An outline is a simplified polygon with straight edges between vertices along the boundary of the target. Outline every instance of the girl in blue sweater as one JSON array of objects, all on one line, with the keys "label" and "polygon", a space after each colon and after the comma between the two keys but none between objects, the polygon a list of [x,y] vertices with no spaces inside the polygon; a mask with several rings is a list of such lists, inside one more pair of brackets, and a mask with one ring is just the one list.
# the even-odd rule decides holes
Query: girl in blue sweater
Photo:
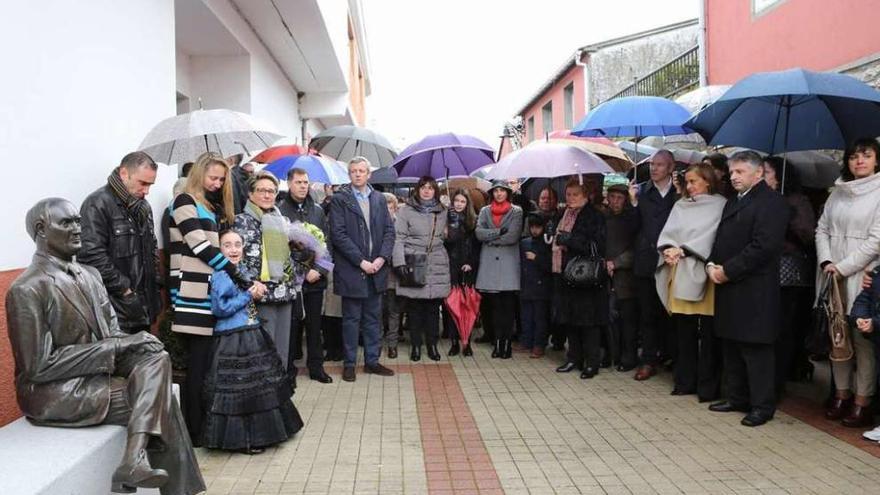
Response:
[{"label": "girl in blue sweater", "polygon": [[[291,400],[295,386],[284,369],[273,342],[257,318],[253,299],[259,299],[265,288],[258,283],[246,290],[240,288],[225,271],[215,271],[210,286],[211,310],[217,321],[214,329],[213,360],[205,385],[206,401],[206,415],[202,438],[202,446],[253,454],[261,453],[266,447],[285,441],[302,428],[303,422]],[[231,263],[238,264],[242,258],[243,244],[241,236],[232,230],[220,233],[220,250]]]}]

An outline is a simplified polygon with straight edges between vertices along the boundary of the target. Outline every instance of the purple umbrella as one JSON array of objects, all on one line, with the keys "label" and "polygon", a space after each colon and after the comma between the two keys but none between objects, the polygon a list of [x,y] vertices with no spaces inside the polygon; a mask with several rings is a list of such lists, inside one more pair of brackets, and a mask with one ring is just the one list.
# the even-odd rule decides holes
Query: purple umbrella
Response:
[{"label": "purple umbrella", "polygon": [[494,151],[491,146],[479,139],[471,136],[447,133],[428,136],[404,149],[393,164],[400,178],[430,176],[436,179],[447,177],[466,176],[483,166],[494,162]]}]

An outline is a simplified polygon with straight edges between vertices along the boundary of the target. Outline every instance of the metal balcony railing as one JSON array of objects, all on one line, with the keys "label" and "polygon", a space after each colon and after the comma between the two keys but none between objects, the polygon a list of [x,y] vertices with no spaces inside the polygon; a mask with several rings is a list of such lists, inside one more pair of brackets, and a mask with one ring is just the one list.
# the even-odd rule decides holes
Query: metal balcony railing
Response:
[{"label": "metal balcony railing", "polygon": [[699,64],[698,47],[695,46],[664,65],[637,80],[631,85],[609,98],[612,99],[627,96],[657,96],[669,98],[699,86]]}]

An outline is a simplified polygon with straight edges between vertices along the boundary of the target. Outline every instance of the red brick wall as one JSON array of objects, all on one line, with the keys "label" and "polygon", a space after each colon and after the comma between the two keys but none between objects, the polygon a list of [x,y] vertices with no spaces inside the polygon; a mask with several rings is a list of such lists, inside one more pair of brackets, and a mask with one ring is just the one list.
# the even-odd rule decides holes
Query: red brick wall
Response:
[{"label": "red brick wall", "polygon": [[16,403],[13,377],[14,373],[14,363],[7,332],[5,302],[6,294],[12,282],[24,270],[20,269],[0,272],[0,426],[6,425],[22,415]]}]

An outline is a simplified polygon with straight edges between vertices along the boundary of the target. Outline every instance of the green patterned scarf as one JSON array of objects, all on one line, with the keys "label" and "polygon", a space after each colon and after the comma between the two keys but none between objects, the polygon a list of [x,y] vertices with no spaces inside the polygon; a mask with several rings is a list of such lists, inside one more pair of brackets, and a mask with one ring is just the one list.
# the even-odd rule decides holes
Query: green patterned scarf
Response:
[{"label": "green patterned scarf", "polygon": [[264,211],[251,201],[248,201],[245,207],[245,212],[261,222],[262,244],[262,257],[260,281],[289,282],[292,278],[293,271],[291,263],[291,254],[287,232],[288,220],[275,208],[269,211]]}]

